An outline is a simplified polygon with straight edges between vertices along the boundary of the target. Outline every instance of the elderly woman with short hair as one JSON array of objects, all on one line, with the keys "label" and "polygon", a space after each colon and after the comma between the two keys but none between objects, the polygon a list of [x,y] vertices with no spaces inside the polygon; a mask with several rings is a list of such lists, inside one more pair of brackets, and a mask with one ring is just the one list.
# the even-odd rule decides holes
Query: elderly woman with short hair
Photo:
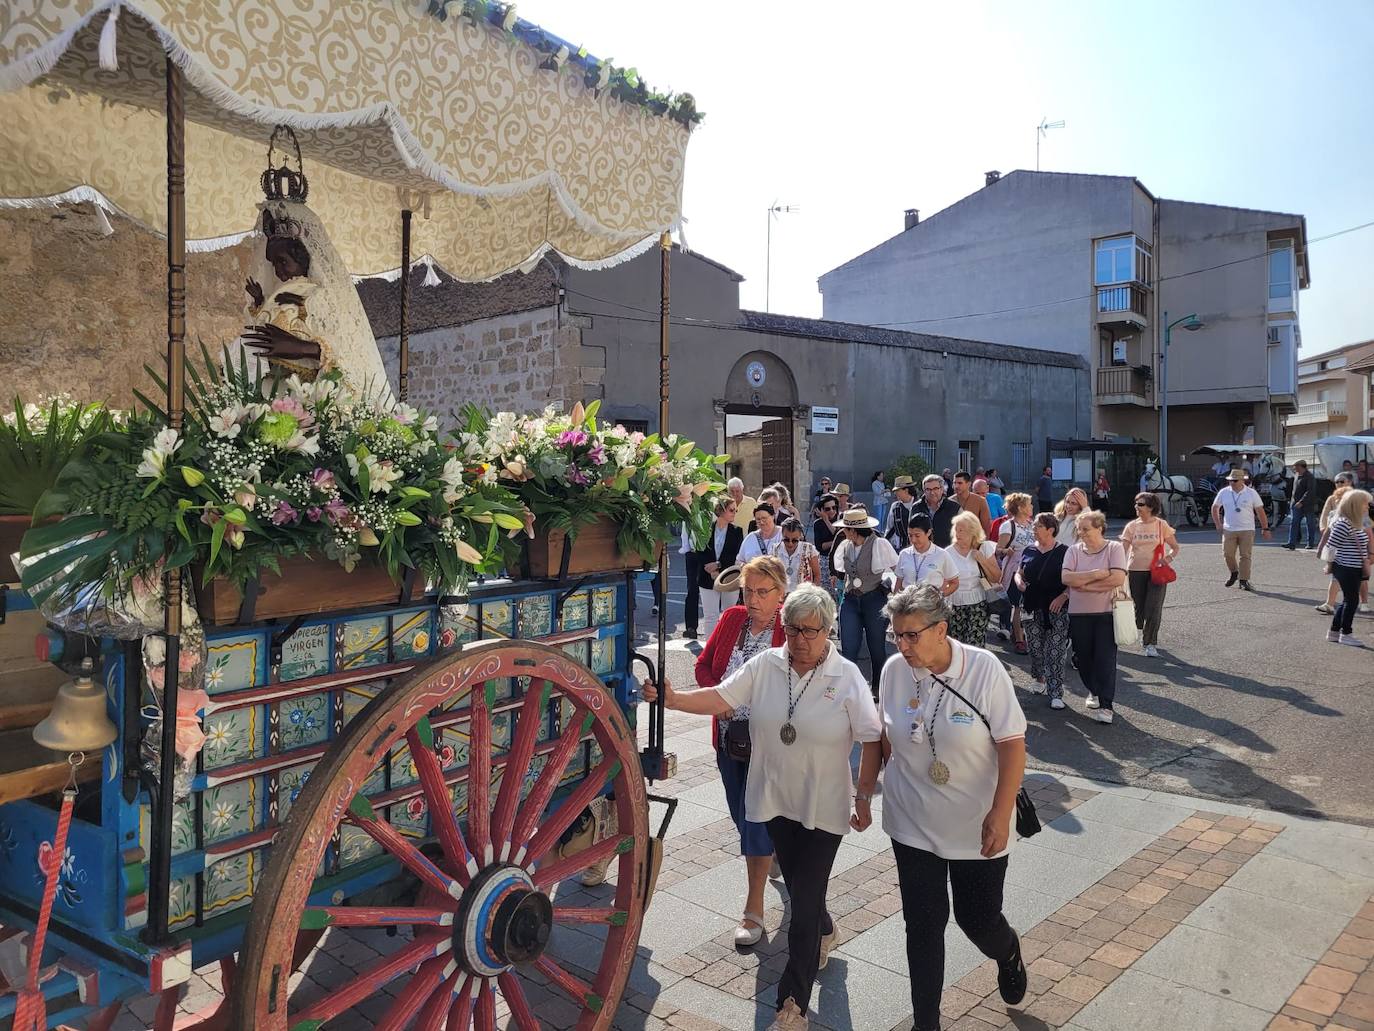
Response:
[{"label": "elderly woman with short hair", "polygon": [[892,838],[905,923],[914,1031],[939,1031],[944,969],[944,941],[952,891],[955,921],[976,947],[998,964],[998,987],[1003,1000],[1012,1006],[1023,1000],[1028,982],[1018,937],[1001,911],[1017,793],[1024,773],[1026,720],[1002,663],[988,651],[961,643],[947,634],[952,611],[937,587],[923,582],[891,596],[886,607],[899,653],[889,659],[882,673],[880,695],[884,755],[889,757],[884,774],[883,830]]},{"label": "elderly woman with short hair", "polygon": [[[677,692],[665,678],[665,705],[678,711],[719,716],[748,705],[751,758],[744,804],[748,820],[766,823],[789,894],[791,910],[787,963],[778,986],[776,1029],[807,1028],[806,1014],[818,969],[824,967],[836,932],[825,905],[829,876],[843,835],[851,828],[862,831],[871,823],[870,802],[879,769],[881,728],[867,684],[857,667],[837,653],[827,637],[835,618],[834,600],[818,586],[804,583],[788,595],[780,611],[787,647],[762,651],[716,687]],[[855,793],[849,759],[855,742],[863,743],[858,789]],[[650,702],[658,696],[652,682],[643,682],[643,697]]]},{"label": "elderly woman with short hair", "polygon": [[1117,676],[1117,647],[1114,634],[1113,597],[1126,581],[1128,563],[1124,546],[1118,541],[1105,539],[1106,517],[1100,510],[1088,510],[1077,517],[1078,541],[1069,549],[1062,566],[1061,580],[1069,589],[1070,636],[1076,666],[1088,694],[1086,708],[1094,711],[1093,718],[1100,723],[1113,723],[1115,689]]},{"label": "elderly woman with short hair", "polygon": [[949,635],[966,644],[981,647],[985,642],[989,619],[989,610],[985,600],[984,581],[996,584],[1001,574],[994,557],[995,544],[986,540],[979,518],[971,512],[960,512],[952,521],[953,542],[946,551],[957,571],[958,587],[949,600],[953,607]]},{"label": "elderly woman with short hair", "polygon": [[[781,646],[785,640],[780,612],[787,589],[787,576],[779,559],[761,556],[744,564],[741,575],[744,603],[725,610],[695,664],[695,677],[699,687],[717,687],[761,651]],[[760,940],[763,930],[764,893],[773,850],[766,825],[745,818],[745,797],[750,761],[750,710],[746,705],[712,721],[712,739],[730,814],[739,834],[741,855],[745,858],[748,887],[743,916],[735,932],[736,946],[752,946]]]}]

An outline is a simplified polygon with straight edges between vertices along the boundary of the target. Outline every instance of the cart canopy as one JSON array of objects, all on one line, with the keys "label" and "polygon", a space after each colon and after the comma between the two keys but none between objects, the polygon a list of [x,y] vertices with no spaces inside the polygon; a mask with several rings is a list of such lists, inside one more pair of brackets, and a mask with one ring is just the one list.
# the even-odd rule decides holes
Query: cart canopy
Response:
[{"label": "cart canopy", "polygon": [[499,3],[465,6],[402,0],[9,0],[0,6],[0,117],[7,143],[0,151],[0,205],[25,206],[90,201],[161,233],[166,231],[165,57],[176,61],[187,80],[187,235],[193,250],[235,243],[254,228],[256,185],[273,125],[288,124],[300,139],[310,183],[310,200],[351,272],[367,275],[396,267],[397,211],[415,210],[414,246],[459,279],[483,280],[532,264],[551,249],[579,267],[599,267],[631,256],[679,224],[686,147],[696,115],[691,96],[664,97],[649,93],[633,71],[617,70],[514,16],[514,9]]},{"label": "cart canopy", "polygon": [[1256,455],[1277,454],[1282,452],[1282,448],[1276,445],[1244,444],[1208,444],[1195,449],[1191,454],[1196,456],[1201,455],[1225,456],[1230,455]]},{"label": "cart canopy", "polygon": [[1315,441],[1313,446],[1336,446],[1340,445],[1357,446],[1367,446],[1374,445],[1374,435],[1333,435]]}]

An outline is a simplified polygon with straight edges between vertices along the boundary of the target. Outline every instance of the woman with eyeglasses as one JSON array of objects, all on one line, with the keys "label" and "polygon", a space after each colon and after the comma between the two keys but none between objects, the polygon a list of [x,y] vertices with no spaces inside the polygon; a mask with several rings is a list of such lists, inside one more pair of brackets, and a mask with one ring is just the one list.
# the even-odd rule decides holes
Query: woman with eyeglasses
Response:
[{"label": "woman with eyeglasses", "polygon": [[836,593],[836,579],[834,571],[832,550],[836,542],[837,533],[831,525],[838,517],[838,502],[835,495],[827,492],[820,496],[817,506],[818,517],[812,523],[812,541],[820,556],[821,586],[834,597]]},{"label": "woman with eyeglasses", "polygon": [[952,892],[954,920],[975,946],[997,964],[999,993],[1008,1006],[1023,1000],[1028,980],[1018,937],[1001,910],[1017,795],[1024,773],[1026,720],[1002,662],[989,651],[964,644],[948,636],[951,608],[935,586],[923,582],[891,596],[886,607],[898,651],[883,668],[880,691],[884,772],[883,830],[892,839],[905,923],[914,1031],[939,1031],[946,935]]},{"label": "woman with eyeglasses", "polygon": [[[777,558],[759,557],[744,564],[742,574],[744,603],[724,611],[694,666],[698,687],[717,687],[763,650],[781,646],[785,640],[780,612],[786,592],[786,574]],[[733,935],[737,947],[753,946],[760,940],[764,927],[764,893],[773,851],[766,824],[746,819],[745,798],[750,762],[750,710],[746,704],[712,721],[712,737],[729,811],[740,838],[740,851],[745,860],[748,886],[743,916]]]},{"label": "woman with eyeglasses", "polygon": [[[777,1017],[771,1027],[788,1031],[807,1028],[807,1010],[818,969],[825,967],[836,931],[825,904],[830,873],[843,835],[850,829],[862,831],[871,824],[870,802],[879,770],[881,726],[866,681],[856,666],[838,654],[827,637],[836,615],[833,599],[817,585],[802,584],[783,601],[781,616],[787,646],[758,653],[716,687],[677,692],[665,678],[664,697],[667,709],[720,717],[743,706],[749,706],[750,768],[745,793],[745,814],[750,821],[766,823],[789,894],[791,911],[787,963],[777,989]],[[858,788],[855,792],[849,760],[855,742],[863,743]],[[648,679],[642,683],[643,699],[653,702],[658,692]]]},{"label": "woman with eyeglasses", "polygon": [[771,546],[770,555],[778,559],[786,571],[786,590],[790,591],[801,583],[820,583],[820,564],[819,553],[815,546],[804,540],[804,529],[799,519],[789,518],[781,523],[782,539]]},{"label": "woman with eyeglasses", "polygon": [[1016,576],[1017,585],[1022,593],[1023,626],[1029,646],[1031,671],[1036,686],[1031,689],[1032,694],[1048,694],[1050,707],[1057,710],[1065,708],[1063,697],[1063,672],[1069,649],[1068,591],[1061,578],[1063,562],[1068,548],[1057,540],[1058,521],[1052,513],[1044,512],[1037,515],[1033,523],[1035,545],[1024,552]]},{"label": "woman with eyeglasses", "polygon": [[1153,582],[1151,568],[1158,553],[1165,564],[1171,564],[1181,551],[1174,529],[1161,517],[1162,507],[1158,496],[1152,492],[1140,492],[1134,501],[1136,517],[1123,528],[1121,540],[1129,552],[1128,585],[1134,608],[1136,626],[1141,630],[1145,656],[1158,658],[1157,643],[1167,585]]},{"label": "woman with eyeglasses", "polygon": [[1117,673],[1117,646],[1115,642],[1112,599],[1125,582],[1128,564],[1124,547],[1120,542],[1105,539],[1106,517],[1101,511],[1087,510],[1077,518],[1079,541],[1067,550],[1060,577],[1069,590],[1070,639],[1077,669],[1088,694],[1086,705],[1098,723],[1112,724]]}]

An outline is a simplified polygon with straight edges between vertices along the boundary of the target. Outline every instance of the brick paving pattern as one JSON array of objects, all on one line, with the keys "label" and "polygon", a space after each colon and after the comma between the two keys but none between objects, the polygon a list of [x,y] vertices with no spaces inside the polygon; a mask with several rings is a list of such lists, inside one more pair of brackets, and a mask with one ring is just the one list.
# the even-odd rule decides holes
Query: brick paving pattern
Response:
[{"label": "brick paving pattern", "polygon": [[1374,1031],[1374,898],[1372,896],[1289,998],[1281,1013],[1268,1025],[1269,1031]]}]

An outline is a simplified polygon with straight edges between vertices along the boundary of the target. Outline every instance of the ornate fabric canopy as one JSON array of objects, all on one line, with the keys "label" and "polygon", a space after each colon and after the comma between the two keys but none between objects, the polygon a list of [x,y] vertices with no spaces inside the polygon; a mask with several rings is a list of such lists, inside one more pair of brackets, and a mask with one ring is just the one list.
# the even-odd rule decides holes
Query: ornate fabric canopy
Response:
[{"label": "ornate fabric canopy", "polygon": [[0,120],[7,138],[0,165],[0,205],[29,205],[91,200],[161,233],[165,228],[165,54],[177,62],[187,77],[187,232],[193,250],[224,245],[251,231],[272,125],[289,124],[298,134],[310,182],[310,199],[352,273],[374,274],[397,266],[398,211],[415,209],[413,246],[460,280],[482,280],[530,265],[551,248],[576,265],[595,268],[628,257],[679,223],[688,126],[587,85],[580,70],[540,68],[546,55],[481,19],[433,17],[410,0],[11,0],[0,5]]}]

